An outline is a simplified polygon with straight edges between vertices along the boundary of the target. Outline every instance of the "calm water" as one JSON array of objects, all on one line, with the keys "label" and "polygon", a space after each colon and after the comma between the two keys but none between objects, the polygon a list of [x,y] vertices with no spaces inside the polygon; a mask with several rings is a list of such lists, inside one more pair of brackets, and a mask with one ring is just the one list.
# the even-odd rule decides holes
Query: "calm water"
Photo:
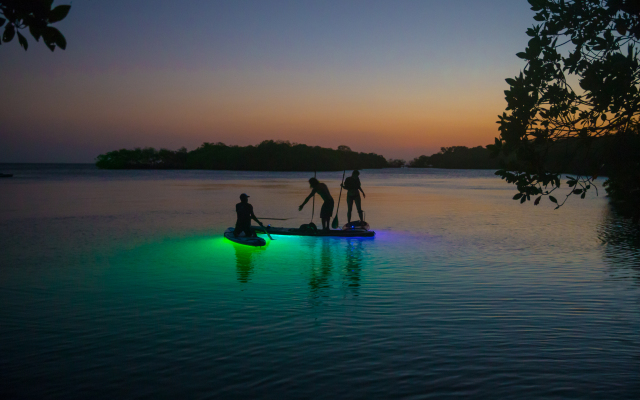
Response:
[{"label": "calm water", "polygon": [[[217,171],[99,171],[90,166],[29,166],[1,165],[0,171],[14,173],[14,178],[0,180],[0,392],[1,398],[353,398],[638,399],[640,391],[640,230],[612,212],[603,193],[587,201],[573,200],[556,212],[547,200],[537,207],[510,200],[515,191],[488,171],[400,170],[363,171],[361,178],[367,197],[362,202],[369,222],[378,235],[372,239],[275,237],[264,249],[248,249],[225,240],[221,232],[235,222],[234,207],[240,193],[247,192],[258,216],[291,219],[273,226],[297,226],[311,219],[311,203],[301,213],[296,209],[308,192],[307,173],[264,173]],[[337,201],[341,173],[319,173],[318,178],[328,183]],[[339,220],[346,223],[344,196]]]}]

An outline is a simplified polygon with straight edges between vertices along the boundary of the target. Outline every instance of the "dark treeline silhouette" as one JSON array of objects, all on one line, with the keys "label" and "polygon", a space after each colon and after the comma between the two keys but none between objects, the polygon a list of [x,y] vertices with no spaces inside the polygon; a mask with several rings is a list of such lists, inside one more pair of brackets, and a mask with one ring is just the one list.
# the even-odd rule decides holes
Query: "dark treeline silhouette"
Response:
[{"label": "dark treeline silhouette", "polygon": [[[547,147],[544,166],[546,170],[569,174],[584,174],[596,171],[597,176],[609,176],[616,173],[616,168],[620,169],[629,164],[637,163],[638,154],[640,154],[640,137],[634,136],[632,137],[613,137],[593,138],[587,147],[577,138],[570,138],[556,141]],[[408,167],[417,168],[473,169],[496,169],[508,167],[514,158],[501,155],[493,158],[490,150],[481,146],[470,148],[463,146],[454,146],[452,147],[442,147],[440,152],[429,156],[423,155],[414,159],[407,164]]]},{"label": "dark treeline silhouette", "polygon": [[406,165],[406,161],[402,159],[389,159],[387,160],[388,164],[388,167],[391,168],[401,168],[405,166]]},{"label": "dark treeline silhouette", "polygon": [[495,158],[491,158],[489,150],[484,147],[480,146],[469,148],[465,146],[454,146],[452,147],[442,147],[440,152],[429,156],[423,155],[414,159],[408,163],[408,166],[414,168],[429,168],[462,169],[495,169],[499,168],[500,160]]},{"label": "dark treeline silhouette", "polygon": [[266,140],[256,146],[229,146],[223,143],[204,143],[195,150],[189,151],[184,147],[176,151],[150,148],[122,149],[99,155],[96,159],[96,166],[105,169],[193,169],[271,171],[334,171],[348,169],[373,169],[390,167],[384,156],[372,153],[360,153],[352,151],[348,146],[339,146],[337,150],[282,141]]}]

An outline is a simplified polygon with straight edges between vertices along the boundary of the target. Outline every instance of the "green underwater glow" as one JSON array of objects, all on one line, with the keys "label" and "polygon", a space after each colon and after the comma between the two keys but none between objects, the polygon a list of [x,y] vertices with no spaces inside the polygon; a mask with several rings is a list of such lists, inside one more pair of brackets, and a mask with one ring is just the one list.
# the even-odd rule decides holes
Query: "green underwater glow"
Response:
[{"label": "green underwater glow", "polygon": [[[313,273],[314,268],[332,269],[342,264],[346,266],[353,264],[350,252],[353,243],[361,243],[360,239],[302,237],[274,235],[274,241],[266,238],[267,244],[261,247],[242,245],[229,240],[220,235],[179,238],[162,238],[132,247],[124,246],[109,252],[109,265],[119,268],[110,269],[110,273],[126,275],[134,274],[143,277],[143,281],[157,281],[153,284],[173,285],[182,280],[191,280],[198,281],[196,285],[246,283],[254,277],[260,277],[261,282],[269,282],[275,279],[280,279],[285,275],[292,277],[304,272]],[[115,281],[122,282],[116,277]]]},{"label": "green underwater glow", "polygon": [[[60,173],[54,169],[49,180],[7,186],[0,244],[0,352],[6,380],[16,388],[7,398],[50,398],[72,390],[78,398],[117,398],[126,390],[138,397],[157,392],[160,381],[166,397],[183,398],[185,387],[204,398],[313,397],[330,387],[335,397],[412,397],[430,387],[443,397],[462,397],[470,392],[484,398],[557,397],[589,398],[601,392],[615,399],[637,398],[638,310],[638,231],[611,214],[602,219],[606,199],[573,204],[559,215],[550,208],[523,209],[509,198],[491,172],[429,171],[367,171],[367,208],[376,238],[349,238],[274,236],[263,249],[244,246],[226,240],[222,234],[233,222],[232,208],[240,191],[248,190],[263,215],[299,218],[285,223],[293,227],[308,222],[308,214],[294,214],[300,199],[307,195],[307,173],[239,173],[232,171],[126,171],[58,181]],[[337,188],[342,174],[320,174]]]},{"label": "green underwater glow", "polygon": [[[301,237],[297,236],[275,235],[273,240],[267,239],[267,245],[262,247],[240,245],[225,238],[222,234],[179,237],[147,236],[136,241],[120,238],[72,254],[73,258],[67,260],[73,267],[65,272],[69,277],[69,281],[61,281],[58,272],[51,270],[51,285],[78,285],[83,281],[85,285],[96,284],[112,295],[127,292],[133,297],[144,297],[160,291],[174,292],[179,288],[191,291],[211,291],[211,287],[222,288],[253,282],[263,285],[281,284],[285,281],[297,281],[293,285],[299,288],[300,282],[307,282],[310,288],[329,287],[332,274],[338,283],[344,279],[339,276],[357,274],[366,262],[363,250],[374,243],[372,239]],[[44,276],[40,276],[40,283],[45,282]],[[358,281],[359,277],[348,279]]]}]

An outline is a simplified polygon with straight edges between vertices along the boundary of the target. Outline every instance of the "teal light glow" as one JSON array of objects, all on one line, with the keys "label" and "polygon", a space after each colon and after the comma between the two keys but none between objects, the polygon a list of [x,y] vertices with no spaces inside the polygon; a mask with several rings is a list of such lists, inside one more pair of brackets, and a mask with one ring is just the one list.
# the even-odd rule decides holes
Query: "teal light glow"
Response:
[{"label": "teal light glow", "polygon": [[[109,399],[122,396],[123,382],[132,394],[157,393],[159,381],[166,397],[184,397],[184,387],[206,398],[313,397],[329,388],[334,397],[412,397],[430,387],[448,398],[471,392],[482,398],[558,397],[590,398],[597,392],[616,399],[637,398],[638,294],[640,255],[637,227],[611,213],[604,197],[570,204],[559,214],[550,207],[521,208],[491,171],[407,170],[365,171],[367,215],[377,234],[375,238],[276,236],[262,249],[227,242],[222,234],[234,221],[233,207],[240,192],[249,191],[260,215],[291,218],[283,225],[296,226],[309,222],[310,213],[296,213],[300,200],[308,194],[306,173],[267,173],[224,171],[80,171],[66,166],[62,169],[39,168],[0,189],[0,351],[5,381],[12,382],[8,398],[47,398],[73,391],[69,397]],[[342,172],[318,174],[334,188],[339,187]]]}]

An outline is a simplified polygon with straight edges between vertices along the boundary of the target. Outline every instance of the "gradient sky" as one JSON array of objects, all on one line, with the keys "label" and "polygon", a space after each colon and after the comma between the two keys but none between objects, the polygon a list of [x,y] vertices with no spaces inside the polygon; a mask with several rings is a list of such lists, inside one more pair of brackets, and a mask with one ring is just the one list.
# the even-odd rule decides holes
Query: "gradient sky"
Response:
[{"label": "gradient sky", "polygon": [[357,151],[376,152],[387,157],[411,159],[422,154],[433,154],[442,146],[490,144],[497,135],[497,117],[504,109],[505,78],[516,76],[525,64],[514,55],[527,46],[526,28],[534,24],[527,0],[475,0],[367,1],[171,0],[74,0],[68,18],[54,25],[67,37],[68,50],[52,52],[28,35],[30,47],[26,53],[16,41],[0,46],[0,162],[92,162],[98,154],[115,149],[150,146],[176,149],[185,145],[190,151],[205,141],[245,145],[272,138],[334,148],[343,144]]}]

